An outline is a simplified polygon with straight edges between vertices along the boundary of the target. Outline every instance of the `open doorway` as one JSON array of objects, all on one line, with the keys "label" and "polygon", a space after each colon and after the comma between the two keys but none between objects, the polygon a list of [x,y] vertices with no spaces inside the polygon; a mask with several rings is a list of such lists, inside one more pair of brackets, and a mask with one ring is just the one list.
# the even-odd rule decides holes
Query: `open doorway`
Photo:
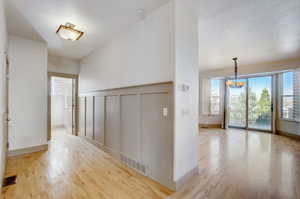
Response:
[{"label": "open doorway", "polygon": [[48,78],[49,85],[48,100],[48,141],[55,135],[62,134],[77,135],[77,109],[78,83],[78,79],[77,75],[72,75],[57,73],[49,73]]}]

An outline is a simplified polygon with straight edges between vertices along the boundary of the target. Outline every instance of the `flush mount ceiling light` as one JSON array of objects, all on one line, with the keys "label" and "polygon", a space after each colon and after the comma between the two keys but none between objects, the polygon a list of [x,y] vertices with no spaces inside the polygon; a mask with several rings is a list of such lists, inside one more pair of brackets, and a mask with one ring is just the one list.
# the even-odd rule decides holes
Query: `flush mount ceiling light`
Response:
[{"label": "flush mount ceiling light", "polygon": [[235,66],[235,71],[234,69],[235,75],[235,79],[233,80],[227,80],[226,82],[227,86],[229,86],[231,88],[242,88],[245,84],[245,82],[239,81],[238,82],[237,74],[238,70],[237,65],[237,59],[239,59],[235,57],[234,59],[233,57],[233,59]]},{"label": "flush mount ceiling light", "polygon": [[146,10],[144,9],[137,9],[136,12],[137,16],[140,20],[144,20],[146,17]]},{"label": "flush mount ceiling light", "polygon": [[66,23],[65,25],[60,25],[56,32],[60,37],[66,40],[70,40],[72,41],[79,40],[82,36],[85,33],[81,31],[80,31],[76,29],[75,30],[75,25],[70,23]]}]

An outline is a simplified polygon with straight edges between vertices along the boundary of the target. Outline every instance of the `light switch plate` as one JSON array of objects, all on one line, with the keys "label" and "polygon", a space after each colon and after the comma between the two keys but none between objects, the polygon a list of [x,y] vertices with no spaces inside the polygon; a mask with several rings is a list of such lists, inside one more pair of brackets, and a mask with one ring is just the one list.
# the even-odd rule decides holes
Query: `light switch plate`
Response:
[{"label": "light switch plate", "polygon": [[168,116],[168,109],[169,108],[165,107],[163,109],[163,116],[166,117]]}]

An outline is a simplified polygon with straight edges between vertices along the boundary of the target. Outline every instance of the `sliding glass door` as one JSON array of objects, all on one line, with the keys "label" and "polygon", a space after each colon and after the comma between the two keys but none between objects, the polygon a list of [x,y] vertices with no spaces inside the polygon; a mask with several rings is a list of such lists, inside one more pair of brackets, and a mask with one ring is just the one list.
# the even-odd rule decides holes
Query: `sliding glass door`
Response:
[{"label": "sliding glass door", "polygon": [[245,86],[241,88],[227,88],[227,113],[228,119],[227,121],[228,127],[231,127],[260,130],[267,131],[272,131],[272,76],[263,76],[261,77],[254,77],[242,79],[238,80],[245,82]]},{"label": "sliding glass door", "polygon": [[[229,120],[228,124],[231,128],[232,127],[246,128],[246,114],[247,110],[246,101],[246,90],[247,86],[245,86],[241,88],[229,88],[228,91],[228,100],[229,104],[228,109]],[[241,79],[239,81],[247,83],[247,79]]]},{"label": "sliding glass door", "polygon": [[272,78],[271,76],[267,76],[265,77],[261,77],[249,78],[248,81],[248,128],[254,129],[258,129],[262,130],[271,131],[272,123],[272,97],[271,99],[272,93]]}]

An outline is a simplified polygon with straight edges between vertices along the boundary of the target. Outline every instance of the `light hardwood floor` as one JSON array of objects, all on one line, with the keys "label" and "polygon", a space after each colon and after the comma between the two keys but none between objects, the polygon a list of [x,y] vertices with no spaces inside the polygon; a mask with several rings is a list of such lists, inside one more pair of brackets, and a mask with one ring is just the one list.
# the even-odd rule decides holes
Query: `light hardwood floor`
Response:
[{"label": "light hardwood floor", "polygon": [[172,198],[177,199],[206,198],[213,199],[294,199],[300,199],[300,142],[285,137],[259,132],[248,131],[233,129],[224,130],[214,129],[201,129],[199,139],[199,175],[194,177],[186,186],[186,188],[174,194]]},{"label": "light hardwood floor", "polygon": [[231,129],[226,131],[218,129],[201,129],[199,135],[199,175],[193,177],[190,182],[186,184],[184,189],[174,193],[160,185],[136,173],[85,141],[70,135],[55,135],[48,152],[42,152],[16,157],[9,159],[6,175],[18,174],[17,184],[4,188],[4,199],[11,199],[96,199],[104,198],[111,199],[118,198],[122,199],[131,198],[163,198],[167,197],[176,199],[205,198],[221,199],[225,198],[232,199],[256,198],[267,199],[271,198],[278,199],[300,198],[300,142],[284,137],[263,133]]},{"label": "light hardwood floor", "polygon": [[17,175],[17,184],[9,186],[4,189],[3,199],[103,199],[138,199],[142,198],[153,199],[164,198],[172,193],[170,190],[128,168],[107,154],[81,138],[65,134],[62,132],[56,132],[47,152],[41,152],[9,158],[7,167],[6,176]]}]

